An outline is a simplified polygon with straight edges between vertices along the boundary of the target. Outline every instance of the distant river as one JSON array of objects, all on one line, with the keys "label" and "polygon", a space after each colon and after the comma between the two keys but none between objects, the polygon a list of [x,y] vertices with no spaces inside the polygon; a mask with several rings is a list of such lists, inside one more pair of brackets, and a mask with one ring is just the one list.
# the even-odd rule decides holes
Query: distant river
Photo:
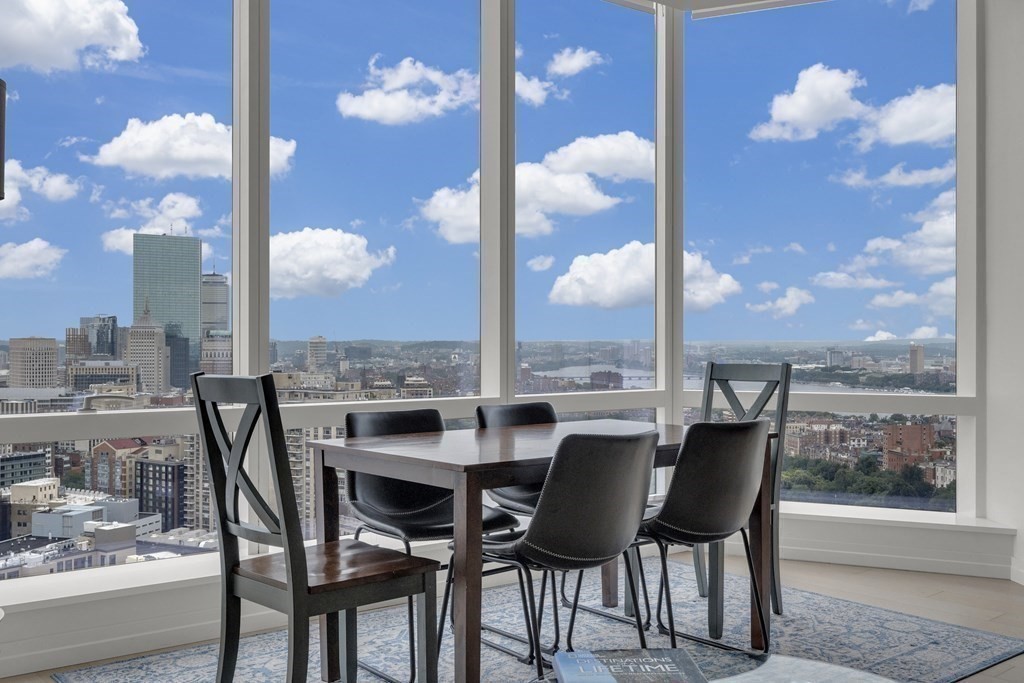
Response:
[{"label": "distant river", "polygon": [[[621,373],[624,377],[623,384],[624,389],[650,389],[654,387],[654,372],[649,370],[619,368],[609,364],[604,365],[572,366],[555,370],[534,372],[535,375],[553,378],[574,378],[580,381],[589,381],[591,372],[603,372],[608,371]],[[804,383],[791,383],[791,392],[827,393],[881,393],[876,390],[854,387]],[[703,389],[703,375],[684,375],[684,388],[698,390]],[[734,386],[739,390],[744,390],[744,383],[738,383]],[[756,385],[751,385],[749,389],[756,389]]]}]

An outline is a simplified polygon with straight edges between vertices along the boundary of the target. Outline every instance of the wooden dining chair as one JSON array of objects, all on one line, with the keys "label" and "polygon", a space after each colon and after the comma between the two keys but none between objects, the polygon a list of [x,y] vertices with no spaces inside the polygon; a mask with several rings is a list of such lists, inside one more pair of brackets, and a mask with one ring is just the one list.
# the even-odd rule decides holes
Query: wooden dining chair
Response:
[{"label": "wooden dining chair", "polygon": [[[437,562],[352,540],[333,540],[310,546],[304,544],[273,376],[269,374],[256,377],[208,376],[198,372],[190,377],[218,525],[222,577],[220,642],[217,683],[233,681],[240,639],[241,599],[248,600],[288,615],[288,683],[305,682],[308,668],[310,618],[325,614],[326,634],[321,643],[321,655],[329,664],[330,680],[356,681],[357,607],[415,595],[419,617],[418,668],[426,682],[437,682],[437,653],[435,624]],[[274,504],[266,499],[246,471],[247,456],[258,450],[251,447],[260,422],[267,457]],[[282,548],[283,552],[241,559],[239,540]],[[224,423],[224,404],[236,404],[241,416],[231,429]],[[242,499],[248,504],[249,515],[243,510]]]},{"label": "wooden dining chair", "polygon": [[[771,400],[775,397],[775,407],[772,422],[773,431],[779,436],[771,440],[771,528],[772,532],[771,555],[771,580],[770,591],[772,608],[775,613],[781,615],[783,611],[781,589],[779,546],[779,506],[786,424],[788,417],[788,401],[792,367],[790,363],[772,364],[721,364],[710,362],[706,366],[701,411],[701,421],[713,421],[715,417],[715,393],[721,393],[736,421],[747,421],[760,419]],[[733,383],[753,384],[759,393],[749,405],[745,406],[736,393],[736,388]],[[715,562],[719,575],[716,579],[720,591],[722,562]],[[721,614],[722,598],[712,595],[713,600],[718,599],[716,607]],[[694,548],[695,559],[703,550],[703,546],[699,545]],[[722,557],[722,545],[711,549]]]}]

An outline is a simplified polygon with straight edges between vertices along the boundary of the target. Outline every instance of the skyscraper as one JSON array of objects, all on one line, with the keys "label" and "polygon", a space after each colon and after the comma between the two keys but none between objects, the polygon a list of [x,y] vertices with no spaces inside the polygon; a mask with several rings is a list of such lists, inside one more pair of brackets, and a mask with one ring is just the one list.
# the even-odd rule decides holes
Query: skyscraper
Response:
[{"label": "skyscraper", "polygon": [[57,374],[57,341],[53,338],[29,337],[27,338],[11,338],[9,344],[10,365],[9,386],[13,388],[48,388],[60,386]]},{"label": "skyscraper", "polygon": [[80,329],[86,333],[89,342],[92,356],[109,356],[115,359],[122,351],[117,347],[118,333],[117,315],[97,314],[96,316],[80,317]]},{"label": "skyscraper", "polygon": [[213,273],[203,273],[201,277],[201,311],[200,316],[201,336],[205,337],[209,331],[214,330],[226,331],[230,329],[229,306],[230,294],[227,276],[223,274]]},{"label": "skyscraper", "polygon": [[126,364],[138,366],[138,378],[141,391],[149,393],[163,393],[168,391],[170,380],[170,350],[167,346],[163,327],[155,323],[151,318],[150,313],[144,301],[143,311],[129,330],[127,343],[124,352],[124,360]]},{"label": "skyscraper", "polygon": [[911,374],[920,374],[924,372],[924,346],[912,343],[911,342],[909,356],[909,369]]},{"label": "skyscraper", "polygon": [[197,370],[200,356],[200,325],[201,241],[197,238],[182,236],[135,234],[133,238],[133,314],[136,321],[141,318],[148,302],[148,313],[151,323],[166,329],[168,324],[178,324],[180,336],[189,339],[189,371]]},{"label": "skyscraper", "polygon": [[307,345],[307,370],[310,372],[323,372],[327,366],[326,362],[327,352],[327,340],[322,336],[314,336],[309,339]]}]

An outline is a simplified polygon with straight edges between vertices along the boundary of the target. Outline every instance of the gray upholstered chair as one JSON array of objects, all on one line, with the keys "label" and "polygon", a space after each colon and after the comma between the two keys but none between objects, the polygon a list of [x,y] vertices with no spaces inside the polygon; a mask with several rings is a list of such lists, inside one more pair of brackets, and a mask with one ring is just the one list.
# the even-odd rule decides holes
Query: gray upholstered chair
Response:
[{"label": "gray upholstered chair", "polygon": [[[527,590],[527,609],[533,651],[539,652],[539,623],[531,571],[579,571],[600,566],[623,555],[633,541],[646,505],[658,436],[655,431],[635,435],[619,436],[572,434],[562,440],[553,458],[530,524],[525,530],[483,538],[483,559],[517,567]],[[572,650],[572,636],[581,581],[578,581],[567,631],[567,649]],[[627,583],[635,605],[637,592],[631,567],[627,561]],[[635,620],[641,648],[646,648],[646,638],[637,610]],[[543,677],[543,657],[537,655],[535,662],[539,679]]]},{"label": "gray upholstered chair", "polygon": [[640,541],[652,541],[658,546],[662,572],[658,611],[660,617],[662,595],[667,607],[669,633],[672,647],[676,647],[677,635],[712,645],[720,644],[691,634],[676,634],[667,561],[668,548],[673,545],[689,545],[723,541],[737,532],[741,533],[746,553],[754,597],[762,632],[767,635],[761,598],[763,586],[757,586],[745,527],[753,509],[760,487],[770,426],[767,419],[743,422],[715,423],[701,422],[690,426],[686,433],[665,498],[657,514],[644,520],[638,531]]},{"label": "gray upholstered chair", "polygon": [[[529,403],[492,405],[481,405],[475,408],[478,428],[519,426],[524,425],[557,423],[558,419],[553,406],[547,402],[533,402]],[[504,509],[518,515],[532,515],[542,488],[542,484],[523,484],[487,490],[488,495]]]},{"label": "gray upholstered chair", "polygon": [[[333,540],[308,547],[304,544],[277,398],[272,375],[253,377],[207,376],[196,372],[191,382],[217,518],[222,566],[222,602],[221,631],[217,683],[233,681],[239,643],[242,598],[288,615],[288,682],[304,682],[309,664],[309,618],[325,614],[328,636],[321,650],[329,666],[332,680],[356,680],[356,608],[363,605],[415,595],[420,617],[419,671],[426,682],[437,681],[437,653],[434,626],[437,562],[351,540]],[[250,443],[261,419],[270,466],[275,506],[266,501],[244,470]],[[240,559],[239,540],[284,548],[282,553]],[[226,426],[220,404],[243,404],[240,421],[231,427]],[[252,511],[247,519],[239,506],[242,497]],[[340,660],[340,641],[345,640],[345,660]]]}]

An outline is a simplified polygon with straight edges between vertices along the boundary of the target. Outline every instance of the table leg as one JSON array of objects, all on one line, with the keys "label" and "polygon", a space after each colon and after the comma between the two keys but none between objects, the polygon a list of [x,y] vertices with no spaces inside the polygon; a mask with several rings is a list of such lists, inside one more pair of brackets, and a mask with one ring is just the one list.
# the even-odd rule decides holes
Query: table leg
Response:
[{"label": "table leg", "polygon": [[601,566],[602,598],[602,605],[606,607],[616,607],[618,604],[618,587],[619,583],[618,572],[618,558],[606,564]]},{"label": "table leg", "polygon": [[751,552],[754,570],[754,577],[760,590],[767,633],[761,631],[755,603],[751,591],[751,647],[760,650],[766,650],[770,642],[771,621],[770,596],[771,564],[771,514],[770,510],[771,496],[770,472],[771,454],[770,439],[765,454],[761,485],[749,522]]},{"label": "table leg", "polygon": [[454,536],[455,540],[453,594],[455,657],[455,679],[457,683],[476,683],[480,681],[482,577],[482,492],[478,478],[473,473],[459,473],[457,477],[454,490]]},{"label": "table leg", "polygon": [[710,638],[721,639],[723,632],[724,608],[724,542],[714,542],[707,545],[708,569],[709,580],[708,585],[708,625]]},{"label": "table leg", "polygon": [[[313,470],[317,541],[321,543],[338,538],[340,529],[338,503],[338,480],[337,471],[332,467],[325,467],[323,450],[318,450],[313,457]],[[340,636],[338,619],[337,615],[320,615],[319,620],[321,664],[321,676],[324,681],[341,681],[341,675],[337,659],[328,650],[328,643],[337,642]],[[347,644],[343,640],[340,647],[345,648]],[[347,622],[349,616],[343,615]]]}]

